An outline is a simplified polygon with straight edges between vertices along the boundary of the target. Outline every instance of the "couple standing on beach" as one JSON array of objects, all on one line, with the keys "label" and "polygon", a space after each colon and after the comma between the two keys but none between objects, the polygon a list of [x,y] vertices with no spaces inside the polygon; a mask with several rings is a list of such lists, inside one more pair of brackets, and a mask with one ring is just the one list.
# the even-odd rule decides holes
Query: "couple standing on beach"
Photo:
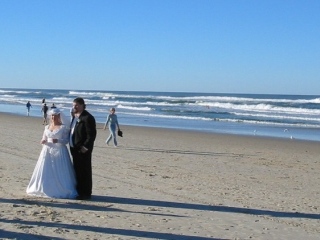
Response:
[{"label": "couple standing on beach", "polygon": [[[93,148],[96,135],[96,125],[95,118],[89,112],[85,110],[86,106],[83,98],[76,98],[73,102],[73,110],[74,116],[69,121],[58,108],[51,109],[49,113],[51,116],[51,123],[45,127],[41,143],[43,146],[37,163],[26,191],[28,195],[56,198],[75,198],[79,200],[86,200],[91,198],[92,190],[92,166],[91,161]],[[66,145],[69,143],[73,162],[73,165]]]}]

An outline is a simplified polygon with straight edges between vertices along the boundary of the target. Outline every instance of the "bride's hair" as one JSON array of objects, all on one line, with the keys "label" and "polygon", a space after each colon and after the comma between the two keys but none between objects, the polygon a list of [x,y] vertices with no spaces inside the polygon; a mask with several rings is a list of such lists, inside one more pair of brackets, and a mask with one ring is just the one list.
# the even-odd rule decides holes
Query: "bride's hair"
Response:
[{"label": "bride's hair", "polygon": [[71,126],[70,125],[70,119],[67,117],[65,115],[59,108],[54,108],[49,111],[49,115],[59,115],[60,120],[61,124],[65,125],[67,127]]}]

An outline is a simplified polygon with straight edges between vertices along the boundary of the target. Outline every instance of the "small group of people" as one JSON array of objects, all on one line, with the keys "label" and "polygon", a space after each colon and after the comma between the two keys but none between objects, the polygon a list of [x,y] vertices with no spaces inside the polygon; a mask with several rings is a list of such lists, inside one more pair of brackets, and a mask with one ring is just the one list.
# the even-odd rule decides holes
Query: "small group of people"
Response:
[{"label": "small group of people", "polygon": [[[87,200],[91,198],[92,192],[92,153],[96,136],[96,122],[94,117],[86,110],[86,106],[83,98],[78,97],[73,100],[73,116],[71,120],[69,116],[64,116],[63,112],[57,108],[53,108],[49,110],[50,120],[50,124],[45,126],[42,138],[40,142],[43,146],[39,157],[26,191],[29,195],[54,198],[66,198],[82,200]],[[71,156],[70,155],[67,146],[69,144]]]},{"label": "small group of people", "polygon": [[[42,106],[41,110],[43,117],[43,125],[47,125],[48,124],[47,117],[48,119],[48,114],[47,114],[49,109],[46,103],[45,104],[45,99],[43,99],[42,102]],[[53,102],[50,108],[51,109],[55,109],[56,107],[54,103]]]},{"label": "small group of people", "polygon": [[[45,99],[42,99],[42,106],[41,111],[43,115],[43,122],[44,120],[43,124],[47,125],[47,112],[49,109],[46,103],[45,104]],[[29,100],[26,104],[27,112],[27,116],[30,116],[30,110],[32,107],[31,103],[30,102]],[[54,103],[53,102],[50,108],[51,109],[57,108],[56,107]]]}]

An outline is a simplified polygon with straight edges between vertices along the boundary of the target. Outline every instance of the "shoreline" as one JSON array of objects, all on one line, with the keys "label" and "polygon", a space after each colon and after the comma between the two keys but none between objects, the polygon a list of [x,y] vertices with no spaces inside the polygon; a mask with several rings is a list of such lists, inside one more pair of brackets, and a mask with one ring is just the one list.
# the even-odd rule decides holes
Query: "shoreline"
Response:
[{"label": "shoreline", "polygon": [[251,136],[204,133],[156,128],[120,126],[125,136],[118,139],[118,147],[106,146],[105,140],[109,132],[102,129],[103,124],[97,124],[97,136],[93,153],[93,196],[91,201],[78,201],[70,199],[52,199],[29,197],[25,192],[41,149],[40,141],[44,127],[40,118],[0,113],[2,128],[1,133],[0,154],[1,206],[0,229],[1,237],[37,239],[41,237],[65,239],[107,239],[197,239],[318,239],[320,219],[319,162],[319,143],[310,141],[288,140]]},{"label": "shoreline", "polygon": [[265,136],[281,138],[308,140],[320,142],[320,131],[319,118],[320,110],[314,104],[317,100],[317,96],[303,95],[291,95],[241,94],[203,93],[156,92],[112,91],[101,90],[97,91],[73,90],[63,90],[55,89],[51,90],[41,89],[15,89],[11,91],[2,91],[6,94],[0,105],[0,111],[12,112],[23,116],[26,111],[25,102],[30,101],[33,105],[30,114],[41,118],[41,103],[44,98],[49,105],[53,103],[68,114],[75,96],[83,96],[88,100],[87,108],[95,117],[97,122],[104,123],[107,117],[110,107],[116,107],[118,116],[121,124],[135,126],[156,127],[208,132],[249,136]]},{"label": "shoreline", "polygon": [[[254,138],[258,138],[274,140],[295,141],[299,141],[314,142],[319,143],[320,141],[319,140],[307,139],[295,139],[297,138],[290,139],[289,137],[273,136],[258,135],[250,134],[228,133],[224,133],[217,131],[211,131],[192,129],[183,129],[166,127],[148,126],[131,125],[121,124],[120,127],[125,126],[130,128],[133,127],[131,128],[161,129],[168,131],[187,132],[199,134],[205,134],[222,135],[220,136],[226,135],[242,137]],[[7,112],[1,112],[0,110],[0,116],[3,115],[17,116],[37,119],[41,119],[42,121],[42,116],[27,116],[22,114]],[[104,123],[98,122],[97,123],[97,127],[102,126],[103,128]]]}]

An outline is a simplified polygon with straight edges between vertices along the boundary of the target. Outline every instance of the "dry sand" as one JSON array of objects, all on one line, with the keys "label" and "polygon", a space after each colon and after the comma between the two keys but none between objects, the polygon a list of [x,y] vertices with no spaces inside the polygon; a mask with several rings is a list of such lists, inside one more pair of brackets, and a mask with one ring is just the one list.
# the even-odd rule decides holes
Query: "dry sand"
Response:
[{"label": "dry sand", "polygon": [[89,201],[37,198],[27,196],[25,191],[41,149],[40,141],[43,131],[42,119],[4,114],[0,114],[1,129],[0,152],[0,179],[1,183],[0,200],[0,239],[7,239],[196,239],[320,239],[320,164],[319,156],[320,150],[318,142],[212,134],[164,129],[122,126],[124,137],[118,139],[119,147],[106,146],[104,141],[109,131],[103,131],[102,125],[98,125],[98,132],[93,155],[93,198]]}]

